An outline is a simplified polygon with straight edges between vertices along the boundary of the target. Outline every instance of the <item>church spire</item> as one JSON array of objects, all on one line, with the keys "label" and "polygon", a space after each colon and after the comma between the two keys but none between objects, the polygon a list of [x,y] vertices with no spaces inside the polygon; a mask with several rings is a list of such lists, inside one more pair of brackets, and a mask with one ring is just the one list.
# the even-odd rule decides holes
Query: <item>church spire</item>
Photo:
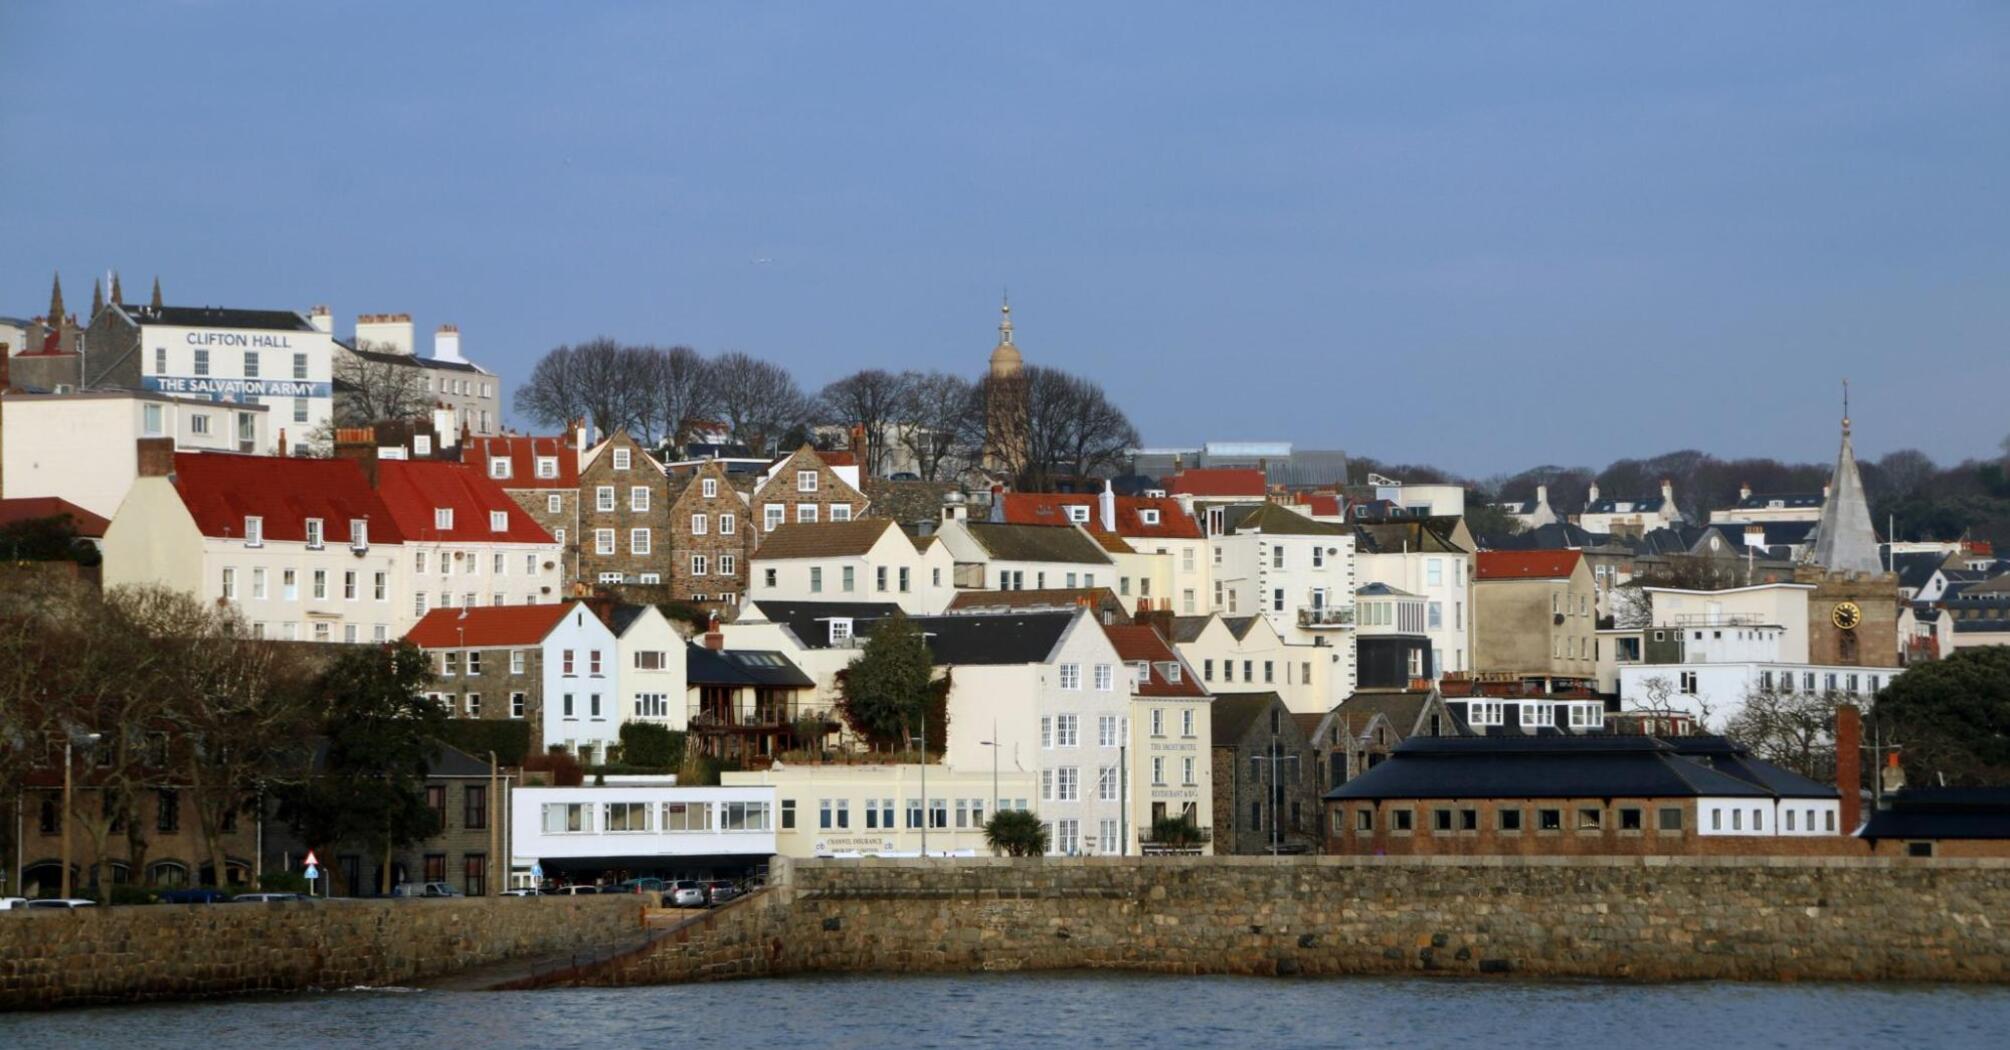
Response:
[{"label": "church spire", "polygon": [[161,287],[157,274],[153,280],[151,300],[150,304],[153,309],[158,310],[163,306]]},{"label": "church spire", "polygon": [[114,305],[123,305],[123,298],[121,282],[118,272],[114,270],[111,280],[110,302]]},{"label": "church spire", "polygon": [[1023,369],[1023,358],[1014,343],[1014,333],[1008,296],[1001,303],[1001,318],[998,328],[999,340],[989,359],[989,374],[995,378],[1017,377]]},{"label": "church spire", "polygon": [[93,302],[91,314],[93,318],[104,308],[105,302],[102,282],[94,279]]},{"label": "church spire", "polygon": [[1848,388],[1845,380],[1840,449],[1830,486],[1806,561],[1833,572],[1881,572],[1885,569],[1878,553],[1879,546],[1870,515],[1867,498],[1853,450],[1852,423],[1848,413]]},{"label": "church spire", "polygon": [[47,321],[51,328],[61,329],[64,316],[64,304],[60,282],[60,272],[54,274],[51,299]]}]

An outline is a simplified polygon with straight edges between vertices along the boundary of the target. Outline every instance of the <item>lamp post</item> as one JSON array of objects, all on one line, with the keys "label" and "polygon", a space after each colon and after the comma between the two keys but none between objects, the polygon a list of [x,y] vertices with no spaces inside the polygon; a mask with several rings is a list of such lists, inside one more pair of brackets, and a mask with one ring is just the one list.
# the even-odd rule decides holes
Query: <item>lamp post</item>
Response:
[{"label": "lamp post", "polygon": [[997,815],[999,807],[999,757],[998,752],[1001,745],[998,740],[997,723],[994,718],[992,739],[980,741],[980,745],[991,749],[993,758],[992,765],[993,792],[991,814],[994,819]]},{"label": "lamp post", "polygon": [[62,804],[62,811],[60,815],[61,845],[60,896],[66,899],[70,897],[73,888],[71,874],[72,857],[71,838],[73,782],[72,769],[74,744],[80,738],[87,748],[96,743],[102,737],[98,732],[78,735],[66,733],[64,741],[64,774]]}]

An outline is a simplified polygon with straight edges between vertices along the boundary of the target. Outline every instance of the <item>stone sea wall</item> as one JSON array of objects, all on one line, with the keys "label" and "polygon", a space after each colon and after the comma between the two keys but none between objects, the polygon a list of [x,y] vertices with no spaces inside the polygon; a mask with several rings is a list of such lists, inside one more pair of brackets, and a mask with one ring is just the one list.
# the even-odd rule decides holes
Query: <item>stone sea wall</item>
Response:
[{"label": "stone sea wall", "polygon": [[898,973],[1100,968],[1173,973],[1279,974],[1500,974],[1640,980],[1894,980],[2003,982],[2010,979],[2010,863],[1998,860],[1928,862],[1853,858],[1284,858],[1213,857],[1157,860],[799,861],[778,865],[770,891],[678,929],[657,944],[567,978],[564,983],[618,985],[804,973]]},{"label": "stone sea wall", "polygon": [[635,938],[640,932],[643,898],[632,896],[504,898],[155,906],[0,912],[0,1010],[406,983],[508,960],[576,950],[588,951]]}]

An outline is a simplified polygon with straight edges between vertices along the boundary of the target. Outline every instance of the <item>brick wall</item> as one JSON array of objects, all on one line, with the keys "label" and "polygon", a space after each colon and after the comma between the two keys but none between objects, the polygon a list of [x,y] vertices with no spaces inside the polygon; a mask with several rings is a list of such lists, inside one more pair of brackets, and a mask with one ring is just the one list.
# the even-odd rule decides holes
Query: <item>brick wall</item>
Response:
[{"label": "brick wall", "polygon": [[[1373,804],[1363,801],[1327,805],[1327,852],[1361,856],[1782,856],[1864,856],[1865,844],[1844,834],[1757,836],[1700,834],[1693,799],[1613,798],[1514,800],[1426,800]],[[1664,808],[1680,812],[1680,828],[1664,830],[1660,824]],[[1520,830],[1502,828],[1503,810],[1520,812]],[[1554,831],[1541,828],[1543,812],[1555,811],[1562,826]],[[1373,809],[1373,830],[1363,831],[1358,822],[1363,809]],[[1597,828],[1582,828],[1581,811],[1597,812]],[[1397,812],[1408,811],[1412,824],[1408,831],[1397,828]],[[1625,812],[1637,812],[1640,827],[1625,828]],[[1449,812],[1452,828],[1440,830],[1436,815]],[[1473,814],[1475,828],[1464,827],[1467,813]]]}]

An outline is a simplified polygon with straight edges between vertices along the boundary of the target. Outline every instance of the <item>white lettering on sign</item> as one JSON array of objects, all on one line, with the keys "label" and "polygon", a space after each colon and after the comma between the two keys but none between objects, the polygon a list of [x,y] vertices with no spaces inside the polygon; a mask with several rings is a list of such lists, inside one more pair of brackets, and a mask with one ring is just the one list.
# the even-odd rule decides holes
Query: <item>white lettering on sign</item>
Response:
[{"label": "white lettering on sign", "polygon": [[207,377],[147,376],[142,378],[142,388],[163,393],[212,396],[222,400],[241,400],[252,397],[324,398],[332,396],[331,383],[277,379],[238,379]]},{"label": "white lettering on sign", "polygon": [[292,349],[288,336],[268,333],[252,333],[225,331],[192,331],[185,334],[186,343],[193,346],[227,346],[263,349]]}]

